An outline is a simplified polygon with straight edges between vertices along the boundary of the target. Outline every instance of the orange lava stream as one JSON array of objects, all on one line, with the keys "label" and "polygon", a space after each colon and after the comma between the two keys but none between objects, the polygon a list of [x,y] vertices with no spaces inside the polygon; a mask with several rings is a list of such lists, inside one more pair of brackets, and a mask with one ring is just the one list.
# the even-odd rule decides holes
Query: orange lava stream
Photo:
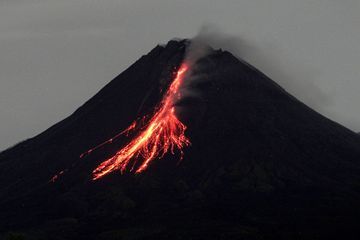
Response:
[{"label": "orange lava stream", "polygon": [[[185,135],[186,126],[176,117],[174,104],[180,97],[180,93],[179,89],[183,80],[185,74],[188,69],[187,64],[182,64],[177,73],[175,78],[168,89],[155,113],[139,134],[132,139],[127,145],[117,152],[114,156],[103,162],[93,171],[93,180],[99,179],[105,175],[116,170],[120,170],[122,174],[127,168],[130,162],[133,161],[130,171],[133,171],[136,163],[141,161],[135,172],[140,173],[147,169],[151,161],[157,158],[161,158],[168,152],[174,153],[175,148],[179,149],[182,159],[183,153],[183,148],[190,145],[190,141]],[[133,123],[126,131],[128,131],[133,128],[135,123]]]}]

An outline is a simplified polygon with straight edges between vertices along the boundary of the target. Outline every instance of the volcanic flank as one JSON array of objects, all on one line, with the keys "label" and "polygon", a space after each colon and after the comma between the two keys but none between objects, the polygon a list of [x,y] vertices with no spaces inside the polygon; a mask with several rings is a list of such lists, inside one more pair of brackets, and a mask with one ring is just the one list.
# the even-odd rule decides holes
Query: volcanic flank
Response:
[{"label": "volcanic flank", "polygon": [[[27,239],[316,239],[350,234],[356,239],[360,214],[360,136],[313,111],[255,68],[226,51],[212,49],[187,69],[186,77],[182,75],[190,41],[171,41],[165,46],[157,46],[118,76],[70,116],[37,136],[0,153],[0,231],[4,237],[23,237]],[[187,89],[179,92],[177,87],[172,87],[179,78]],[[182,94],[180,98],[174,98],[178,93]]]},{"label": "volcanic flank", "polygon": [[[170,85],[159,105],[155,110],[155,112],[146,125],[134,139],[112,157],[101,164],[93,171],[94,175],[94,180],[98,179],[111,172],[120,169],[123,174],[132,159],[143,158],[143,160],[139,167],[137,168],[136,173],[140,173],[147,169],[149,165],[154,159],[163,157],[169,151],[174,154],[174,148],[178,148],[182,156],[183,154],[182,148],[190,144],[190,142],[185,135],[186,126],[180,121],[176,115],[175,108],[176,101],[180,99],[181,95],[180,90],[185,75],[189,67],[184,62],[176,72],[176,77]],[[135,129],[138,123],[134,122],[128,128],[115,137],[121,137],[124,133],[128,135],[131,130]],[[111,143],[115,140],[113,137],[105,143]],[[134,162],[130,172],[134,169],[136,162]],[[91,149],[86,153],[90,153],[95,149]],[[104,144],[102,144],[95,148],[98,148]]]}]

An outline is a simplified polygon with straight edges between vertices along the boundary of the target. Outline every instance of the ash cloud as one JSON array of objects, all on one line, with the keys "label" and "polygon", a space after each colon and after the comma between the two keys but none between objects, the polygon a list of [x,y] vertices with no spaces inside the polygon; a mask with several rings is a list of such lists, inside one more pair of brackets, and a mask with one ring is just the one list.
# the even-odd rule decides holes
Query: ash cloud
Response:
[{"label": "ash cloud", "polygon": [[[321,89],[319,84],[314,80],[321,72],[314,67],[291,60],[284,63],[284,59],[280,59],[280,55],[275,44],[264,41],[258,41],[264,44],[263,48],[259,48],[242,37],[225,33],[220,30],[216,25],[203,25],[200,29],[196,36],[192,38],[185,60],[189,62],[193,68],[196,68],[196,61],[208,54],[210,49],[209,46],[215,49],[222,49],[230,52],[238,58],[246,61],[261,71],[279,84],[289,92],[308,105],[318,111],[326,115],[328,114],[327,107],[333,104],[333,93],[326,92]],[[188,81],[188,85],[195,80],[201,78],[191,75]],[[266,51],[264,51],[264,46]]]},{"label": "ash cloud", "polygon": [[189,41],[186,50],[184,59],[184,63],[188,66],[188,70],[185,77],[180,89],[181,93],[180,105],[183,100],[191,98],[195,99],[201,97],[201,93],[193,88],[193,84],[195,84],[199,82],[206,81],[203,75],[198,73],[199,66],[198,61],[210,54],[213,49],[207,43],[204,39],[196,36]]}]

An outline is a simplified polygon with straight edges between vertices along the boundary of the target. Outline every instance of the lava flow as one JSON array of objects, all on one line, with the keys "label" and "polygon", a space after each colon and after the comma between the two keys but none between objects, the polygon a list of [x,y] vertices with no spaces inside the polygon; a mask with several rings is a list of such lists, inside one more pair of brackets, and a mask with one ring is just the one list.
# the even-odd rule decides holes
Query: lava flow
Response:
[{"label": "lava flow", "polygon": [[[153,115],[136,136],[113,156],[100,164],[93,172],[93,180],[96,180],[113,171],[120,170],[122,174],[128,167],[131,162],[132,164],[130,171],[134,170],[136,165],[135,173],[140,173],[147,169],[150,162],[157,158],[162,158],[169,150],[173,155],[176,148],[180,151],[181,159],[183,156],[183,148],[190,145],[190,141],[185,135],[186,126],[178,119],[175,113],[175,103],[180,97],[180,88],[186,72],[188,68],[187,64],[182,64],[178,70],[175,78],[169,87],[159,105],[156,109]],[[126,130],[104,143],[105,144],[113,141],[113,139],[134,129],[137,124],[135,121]],[[93,149],[85,153],[86,154],[90,153]],[[104,145],[102,144],[97,147]]]}]

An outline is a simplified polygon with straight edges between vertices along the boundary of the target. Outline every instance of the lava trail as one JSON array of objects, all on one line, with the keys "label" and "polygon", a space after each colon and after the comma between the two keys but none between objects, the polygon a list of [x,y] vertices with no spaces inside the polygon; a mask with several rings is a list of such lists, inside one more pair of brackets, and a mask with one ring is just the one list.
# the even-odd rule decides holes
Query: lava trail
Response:
[{"label": "lava trail", "polygon": [[[175,149],[179,149],[182,159],[183,155],[183,148],[190,145],[190,141],[185,134],[186,127],[177,117],[175,113],[175,103],[180,97],[180,88],[186,73],[189,67],[185,64],[182,64],[178,70],[175,77],[163,97],[160,103],[155,109],[154,113],[147,123],[146,122],[137,135],[126,145],[113,156],[100,164],[93,172],[93,180],[99,179],[105,175],[116,170],[120,170],[122,174],[131,164],[130,171],[135,171],[137,173],[143,172],[154,159],[161,158],[168,152],[174,153]],[[131,130],[136,126],[136,121],[125,130],[126,133]],[[123,134],[123,132],[104,143],[105,144]],[[90,153],[93,149],[85,153],[85,154]]]}]

